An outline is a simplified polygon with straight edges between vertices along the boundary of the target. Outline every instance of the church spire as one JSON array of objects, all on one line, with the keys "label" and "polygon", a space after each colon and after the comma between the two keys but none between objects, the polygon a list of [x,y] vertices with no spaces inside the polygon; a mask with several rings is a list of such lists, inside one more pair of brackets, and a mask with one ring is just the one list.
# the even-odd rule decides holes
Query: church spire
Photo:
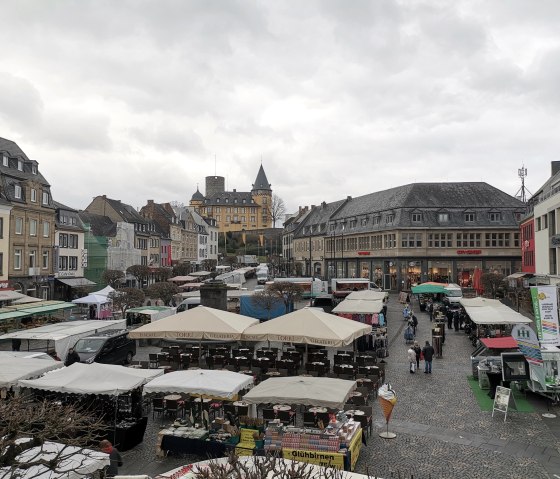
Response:
[{"label": "church spire", "polygon": [[252,184],[253,188],[252,191],[259,190],[266,190],[271,191],[271,186],[267,179],[263,166],[261,164],[255,181],[253,185]]}]

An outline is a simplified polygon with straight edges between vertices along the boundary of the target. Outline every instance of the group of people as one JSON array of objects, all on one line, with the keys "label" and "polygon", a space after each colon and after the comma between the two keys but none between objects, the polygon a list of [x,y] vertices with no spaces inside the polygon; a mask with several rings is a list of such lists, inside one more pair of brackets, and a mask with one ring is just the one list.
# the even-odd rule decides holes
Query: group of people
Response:
[{"label": "group of people", "polygon": [[416,340],[413,345],[409,348],[407,352],[409,363],[410,369],[410,373],[413,374],[420,368],[420,361],[423,360],[424,362],[424,373],[428,374],[432,374],[432,364],[433,358],[435,351],[432,345],[430,345],[429,341],[425,341],[425,346],[421,348]]}]

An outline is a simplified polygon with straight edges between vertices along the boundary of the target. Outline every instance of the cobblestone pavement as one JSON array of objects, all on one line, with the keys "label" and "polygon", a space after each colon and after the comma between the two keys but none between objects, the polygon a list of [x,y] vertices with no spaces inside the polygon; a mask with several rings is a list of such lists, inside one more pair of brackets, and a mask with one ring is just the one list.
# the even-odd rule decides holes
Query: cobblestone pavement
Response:
[{"label": "cobblestone pavement", "polygon": [[[402,305],[397,302],[397,295],[391,295],[388,328],[390,343],[390,354],[386,360],[386,379],[397,393],[398,399],[389,427],[398,436],[391,440],[382,439],[376,434],[385,428],[385,422],[379,407],[374,402],[374,433],[363,448],[355,471],[386,479],[395,477],[425,479],[477,478],[554,479],[560,478],[560,411],[558,407],[550,409],[559,418],[545,419],[540,415],[547,410],[546,405],[535,398],[536,413],[509,412],[505,424],[502,415],[492,418],[491,413],[481,411],[467,383],[467,377],[470,373],[470,354],[473,348],[463,332],[448,331],[442,359],[434,359],[432,375],[409,373],[403,331]],[[190,456],[160,459],[155,457],[155,439],[160,428],[160,420],[151,421],[151,416],[144,443],[124,454],[125,466],[121,468],[121,474],[147,474],[153,476],[179,465],[205,458]],[[415,302],[413,308],[419,320],[417,339],[421,345],[427,340],[431,341],[431,331],[428,315],[419,311]],[[137,360],[145,356],[156,348],[148,347],[139,349]]]}]

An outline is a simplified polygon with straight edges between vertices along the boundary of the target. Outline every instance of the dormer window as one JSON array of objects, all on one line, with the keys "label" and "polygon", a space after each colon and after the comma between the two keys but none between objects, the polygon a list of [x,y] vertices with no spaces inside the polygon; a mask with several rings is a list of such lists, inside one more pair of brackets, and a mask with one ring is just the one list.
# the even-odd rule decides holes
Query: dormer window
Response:
[{"label": "dormer window", "polygon": [[16,184],[15,186],[14,184],[14,194],[15,198],[20,199],[22,198],[22,190],[21,186]]},{"label": "dormer window", "polygon": [[474,223],[475,221],[475,213],[469,212],[470,213],[465,213],[464,218],[465,222],[470,223]]},{"label": "dormer window", "polygon": [[7,155],[3,155],[3,166],[8,167],[9,165],[9,159]]},{"label": "dormer window", "polygon": [[236,197],[234,200],[234,203],[237,203],[238,201]]},{"label": "dormer window", "polygon": [[438,216],[438,222],[441,223],[445,223],[449,221],[449,213],[439,213]]},{"label": "dormer window", "polygon": [[225,198],[225,202],[228,203],[229,203],[229,199],[227,198]]},{"label": "dormer window", "polygon": [[36,175],[37,173],[37,165],[33,164],[32,167],[32,174]]},{"label": "dormer window", "polygon": [[350,228],[355,228],[357,225],[357,221],[358,220],[354,219],[350,221]]},{"label": "dormer window", "polygon": [[418,223],[422,222],[422,214],[420,213],[412,213],[411,219],[413,223]]},{"label": "dormer window", "polygon": [[502,217],[500,212],[490,212],[488,216],[490,222],[497,222],[501,221]]},{"label": "dormer window", "polygon": [[220,198],[217,198],[216,201],[216,203],[220,203]]},{"label": "dormer window", "polygon": [[19,159],[18,158],[17,168],[19,171],[23,171],[23,160]]},{"label": "dormer window", "polygon": [[36,202],[37,200],[37,190],[33,188],[30,191],[30,198],[31,202]]},{"label": "dormer window", "polygon": [[380,223],[380,218],[379,216],[375,216],[373,219],[373,225],[379,225]]},{"label": "dormer window", "polygon": [[246,203],[246,199],[244,199],[246,198],[242,199],[242,203],[245,204]]},{"label": "dormer window", "polygon": [[392,224],[394,221],[394,214],[388,214],[385,219],[386,224]]}]

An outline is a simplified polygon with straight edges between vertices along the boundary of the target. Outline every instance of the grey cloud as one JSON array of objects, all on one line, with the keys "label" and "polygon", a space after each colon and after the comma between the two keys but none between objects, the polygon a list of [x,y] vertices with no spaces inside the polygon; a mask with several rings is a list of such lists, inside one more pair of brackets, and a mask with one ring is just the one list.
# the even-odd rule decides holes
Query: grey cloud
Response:
[{"label": "grey cloud", "polygon": [[31,82],[23,78],[17,77],[7,72],[0,72],[0,112],[0,116],[6,121],[14,124],[20,127],[32,126],[36,125],[42,121],[43,108],[43,104],[40,93]]}]

